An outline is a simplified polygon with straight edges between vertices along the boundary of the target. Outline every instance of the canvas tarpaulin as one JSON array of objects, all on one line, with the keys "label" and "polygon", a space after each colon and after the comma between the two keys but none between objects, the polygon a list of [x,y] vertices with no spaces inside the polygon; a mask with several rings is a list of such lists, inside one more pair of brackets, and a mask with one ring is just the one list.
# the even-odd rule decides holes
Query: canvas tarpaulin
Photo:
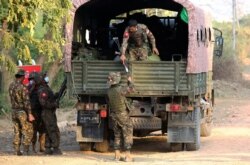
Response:
[{"label": "canvas tarpaulin", "polygon": [[[206,12],[198,7],[189,0],[171,0],[182,5],[186,10],[185,20],[188,20],[188,53],[187,66],[186,73],[198,73],[210,71],[212,70],[213,50],[213,42],[211,42],[213,39],[213,32],[211,20],[211,16]],[[72,17],[71,21],[66,24],[65,29],[66,42],[65,46],[64,55],[64,68],[65,72],[71,72],[71,49],[73,37],[73,29],[75,13],[78,8],[90,0],[72,0],[73,6],[72,10],[70,11]],[[197,36],[203,34],[203,40],[197,40]],[[207,36],[207,33],[211,34],[208,41],[208,37],[204,40],[205,32]],[[167,0],[162,0],[162,3],[167,3]]]}]

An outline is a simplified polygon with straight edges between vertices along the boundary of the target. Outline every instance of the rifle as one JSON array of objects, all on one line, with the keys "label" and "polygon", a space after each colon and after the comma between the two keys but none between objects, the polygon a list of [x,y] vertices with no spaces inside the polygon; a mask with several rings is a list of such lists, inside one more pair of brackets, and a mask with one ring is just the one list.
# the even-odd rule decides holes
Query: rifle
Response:
[{"label": "rifle", "polygon": [[62,83],[60,88],[58,92],[57,91],[57,95],[56,102],[59,107],[59,103],[60,101],[64,96],[66,92],[67,86],[67,80],[66,75],[63,82],[64,83]]}]

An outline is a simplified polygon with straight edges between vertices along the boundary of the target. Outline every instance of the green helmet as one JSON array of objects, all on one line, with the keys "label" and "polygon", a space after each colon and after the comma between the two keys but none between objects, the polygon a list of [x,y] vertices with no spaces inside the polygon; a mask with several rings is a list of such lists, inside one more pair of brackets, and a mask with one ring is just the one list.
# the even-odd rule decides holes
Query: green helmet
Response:
[{"label": "green helmet", "polygon": [[120,72],[110,72],[108,78],[109,79],[108,83],[111,85],[119,84],[121,80],[121,76]]},{"label": "green helmet", "polygon": [[32,72],[29,74],[29,78],[28,79],[30,80],[35,78],[35,75],[36,77],[38,73],[36,72]]}]

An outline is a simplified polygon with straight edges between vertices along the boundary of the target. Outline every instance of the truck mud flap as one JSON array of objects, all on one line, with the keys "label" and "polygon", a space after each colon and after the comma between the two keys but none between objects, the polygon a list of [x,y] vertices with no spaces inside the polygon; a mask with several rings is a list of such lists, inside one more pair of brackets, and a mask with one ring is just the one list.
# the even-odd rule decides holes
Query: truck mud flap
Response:
[{"label": "truck mud flap", "polygon": [[105,124],[101,123],[98,125],[87,125],[77,126],[76,131],[76,138],[77,142],[103,142],[104,129],[104,125]]},{"label": "truck mud flap", "polygon": [[196,141],[197,127],[196,129],[199,119],[197,118],[200,118],[200,112],[197,117],[197,115],[196,111],[199,111],[197,110],[192,111],[194,112],[182,113],[170,113],[168,116],[168,143],[193,143]]},{"label": "truck mud flap", "polygon": [[79,142],[103,142],[104,128],[104,119],[101,119],[99,115],[95,112],[82,111],[78,111],[77,118],[77,123],[76,136],[76,140]]}]

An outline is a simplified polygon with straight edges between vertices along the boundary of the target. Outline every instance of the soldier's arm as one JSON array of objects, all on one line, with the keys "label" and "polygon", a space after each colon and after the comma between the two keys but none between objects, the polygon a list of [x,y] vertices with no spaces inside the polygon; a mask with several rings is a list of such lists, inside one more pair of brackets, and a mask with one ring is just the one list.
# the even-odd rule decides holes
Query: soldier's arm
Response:
[{"label": "soldier's arm", "polygon": [[30,101],[29,92],[27,88],[28,87],[23,86],[22,93],[23,94],[21,94],[23,99],[24,109],[27,113],[27,114],[31,114],[31,105]]},{"label": "soldier's arm", "polygon": [[157,48],[156,47],[156,43],[155,38],[151,31],[150,31],[146,25],[144,27],[145,33],[146,31],[147,36],[149,39],[150,43],[152,46],[152,50],[154,54],[159,55],[159,52]]},{"label": "soldier's arm", "polygon": [[49,98],[49,92],[47,90],[43,90],[38,93],[39,99],[39,101],[42,107],[46,109],[52,109],[57,107],[56,104],[56,102],[54,101],[50,101]]},{"label": "soldier's arm", "polygon": [[121,48],[120,52],[121,50],[121,55],[125,55],[125,54],[128,44],[129,35],[128,28],[126,28],[123,35],[123,40]]},{"label": "soldier's arm", "polygon": [[152,49],[156,48],[156,43],[155,38],[151,31],[149,30],[147,26],[145,26],[145,29],[144,29],[146,33],[148,38],[149,38],[150,44],[152,45]]},{"label": "soldier's arm", "polygon": [[128,85],[127,86],[123,86],[121,89],[121,93],[124,97],[127,93],[128,94],[135,91],[134,86],[134,85],[130,76],[128,78]]}]

